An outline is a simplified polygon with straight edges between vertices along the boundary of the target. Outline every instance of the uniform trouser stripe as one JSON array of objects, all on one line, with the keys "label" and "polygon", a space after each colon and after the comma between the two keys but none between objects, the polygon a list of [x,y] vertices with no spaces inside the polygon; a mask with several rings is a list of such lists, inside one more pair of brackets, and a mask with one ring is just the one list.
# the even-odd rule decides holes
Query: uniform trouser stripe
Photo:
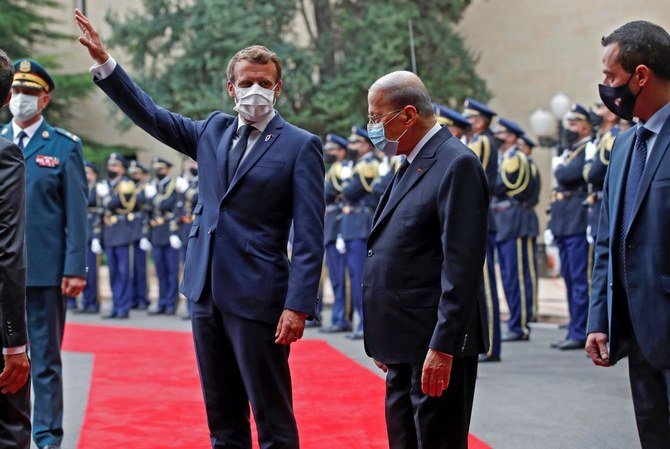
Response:
[{"label": "uniform trouser stripe", "polygon": [[516,243],[517,268],[519,285],[521,311],[521,327],[525,335],[528,333],[527,310],[527,303],[524,272],[523,255],[523,238],[517,238]]},{"label": "uniform trouser stripe", "polygon": [[587,280],[588,296],[590,299],[591,289],[591,280],[594,262],[594,244],[589,244],[588,252],[587,273]]},{"label": "uniform trouser stripe", "polygon": [[484,261],[484,269],[483,267],[484,275],[483,274],[484,281],[485,293],[488,317],[489,348],[487,352],[488,357],[492,355],[494,348],[494,320],[493,316],[494,312],[493,305],[493,300],[492,298],[488,272],[488,267],[486,259]]},{"label": "uniform trouser stripe", "polygon": [[537,320],[538,316],[538,290],[536,270],[536,258],[534,237],[527,237],[527,251],[528,263],[531,281],[532,289],[532,314],[534,320]]}]

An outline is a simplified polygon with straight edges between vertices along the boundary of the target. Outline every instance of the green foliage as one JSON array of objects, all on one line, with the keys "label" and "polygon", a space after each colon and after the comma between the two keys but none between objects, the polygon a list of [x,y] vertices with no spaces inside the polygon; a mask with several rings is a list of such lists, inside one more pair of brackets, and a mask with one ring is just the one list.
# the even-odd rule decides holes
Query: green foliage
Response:
[{"label": "green foliage", "polygon": [[416,42],[417,70],[436,100],[458,106],[467,95],[487,100],[489,95],[484,82],[475,72],[476,59],[453,28],[471,0],[311,0],[276,0],[272,2],[257,0],[142,0],[143,9],[121,17],[114,15],[107,17],[114,30],[110,45],[121,47],[130,53],[138,82],[160,104],[169,109],[194,118],[204,118],[213,110],[220,109],[231,112],[233,104],[225,91],[225,70],[229,59],[237,50],[252,44],[265,44],[282,58],[284,70],[282,96],[277,107],[288,120],[318,134],[333,131],[346,135],[351,124],[363,125],[366,121],[367,88],[375,79],[392,70],[411,69],[408,20],[413,21]]},{"label": "green foliage", "polygon": [[103,173],[108,157],[112,152],[116,152],[128,158],[132,158],[137,154],[137,149],[129,147],[114,145],[116,146],[110,146],[82,137],[82,140],[85,160],[94,163]]}]

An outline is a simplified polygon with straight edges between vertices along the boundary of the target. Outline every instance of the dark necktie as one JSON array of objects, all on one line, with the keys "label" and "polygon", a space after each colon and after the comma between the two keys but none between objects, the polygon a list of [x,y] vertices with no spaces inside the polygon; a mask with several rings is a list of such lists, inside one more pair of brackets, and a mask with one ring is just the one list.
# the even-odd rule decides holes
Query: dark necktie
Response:
[{"label": "dark necktie", "polygon": [[17,146],[22,150],[26,149],[25,148],[23,142],[25,137],[27,137],[27,133],[23,130],[22,130],[18,133],[17,137],[18,141],[17,142]]},{"label": "dark necktie", "polygon": [[390,195],[393,195],[402,178],[409,167],[410,163],[407,158],[405,158],[398,169],[393,180],[393,182],[391,190]]},{"label": "dark necktie", "polygon": [[619,237],[618,273],[624,287],[628,288],[626,277],[626,263],[625,259],[626,249],[626,237],[633,220],[635,206],[637,199],[640,182],[646,162],[647,156],[647,140],[653,132],[639,125],[636,131],[636,137],[633,154],[626,181],[622,205],[621,226],[619,230]]},{"label": "dark necktie", "polygon": [[238,131],[239,138],[237,142],[228,154],[227,174],[228,184],[232,182],[234,175],[247,148],[248,140],[251,133],[255,128],[250,125],[242,125]]}]

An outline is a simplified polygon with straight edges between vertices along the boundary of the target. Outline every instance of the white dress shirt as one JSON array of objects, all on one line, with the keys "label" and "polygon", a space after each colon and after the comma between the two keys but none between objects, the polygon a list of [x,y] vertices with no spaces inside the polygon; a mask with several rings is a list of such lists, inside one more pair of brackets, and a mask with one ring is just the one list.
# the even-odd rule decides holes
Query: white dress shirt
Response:
[{"label": "white dress shirt", "polygon": [[417,144],[407,157],[407,159],[411,164],[421,150],[430,139],[441,130],[441,126],[436,123],[424,136]]},{"label": "white dress shirt", "polygon": [[18,134],[22,131],[26,132],[26,137],[23,138],[23,148],[26,148],[34,135],[40,127],[44,120],[42,116],[38,121],[24,129],[17,125],[13,119],[11,123],[13,131],[13,143],[14,143],[20,146],[22,145],[19,143]]},{"label": "white dress shirt", "polygon": [[647,139],[647,162],[649,159],[650,155],[653,150],[659,133],[670,116],[670,103],[668,103],[651,116],[647,122],[641,122],[636,126],[645,128],[652,133]]}]

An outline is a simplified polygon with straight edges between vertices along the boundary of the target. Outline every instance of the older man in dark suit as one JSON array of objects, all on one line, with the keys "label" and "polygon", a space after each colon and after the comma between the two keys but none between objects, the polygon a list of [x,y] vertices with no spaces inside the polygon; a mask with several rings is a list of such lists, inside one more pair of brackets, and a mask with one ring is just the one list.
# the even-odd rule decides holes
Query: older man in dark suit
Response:
[{"label": "older man in dark suit", "polygon": [[[26,449],[30,448],[30,385],[28,381],[30,369],[27,353],[26,296],[25,224],[25,166],[22,152],[17,146],[4,138],[0,138],[0,339],[3,356],[0,360],[0,447]],[[9,100],[9,92],[13,79],[14,69],[6,54],[0,49],[0,98]]]},{"label": "older man in dark suit", "polygon": [[670,224],[670,112],[670,35],[662,28],[649,22],[637,21],[624,25],[602,40],[604,48],[603,64],[604,82],[599,86],[601,99],[612,112],[627,120],[638,117],[638,124],[617,137],[612,150],[610,166],[604,183],[588,322],[586,350],[596,365],[611,366],[628,353],[630,382],[639,435],[643,449],[670,449],[670,259],[670,234],[667,229]]},{"label": "older man in dark suit", "polygon": [[380,200],[367,244],[367,259],[363,278],[366,351],[387,374],[386,417],[391,449],[430,448],[466,448],[479,354],[485,351],[486,316],[482,277],[487,238],[488,192],[486,176],[476,155],[436,121],[428,92],[419,78],[410,72],[393,72],[376,81],[369,90],[369,134],[376,147],[389,155],[402,154],[408,156]]}]

